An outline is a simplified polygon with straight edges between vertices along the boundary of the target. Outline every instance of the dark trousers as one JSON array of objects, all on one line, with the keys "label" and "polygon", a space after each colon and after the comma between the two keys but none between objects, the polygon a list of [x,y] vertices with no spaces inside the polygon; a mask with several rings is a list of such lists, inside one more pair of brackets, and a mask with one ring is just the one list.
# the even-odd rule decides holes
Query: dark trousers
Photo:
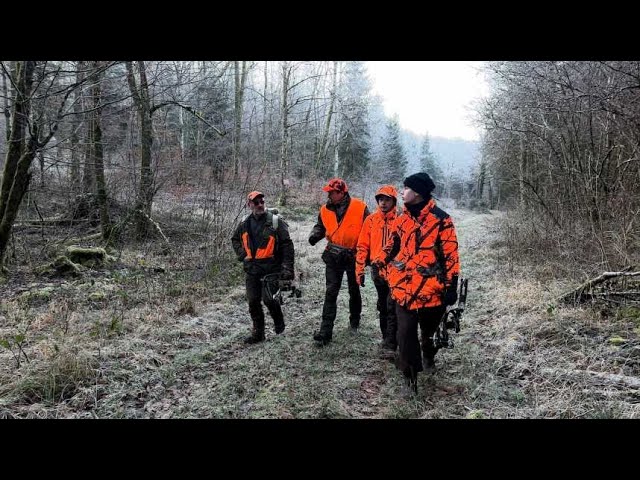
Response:
[{"label": "dark trousers", "polygon": [[377,308],[379,315],[380,329],[386,346],[395,349],[397,345],[397,318],[395,308],[395,302],[391,296],[389,287],[386,280],[373,272],[372,274],[374,285],[377,291]]},{"label": "dark trousers", "polygon": [[[254,333],[260,335],[264,335],[265,323],[265,318],[262,306],[262,284],[261,279],[264,275],[252,275],[246,274],[246,293],[249,306],[249,311],[253,324]],[[274,326],[279,326],[284,325],[284,320],[282,310],[280,305],[277,301],[265,303],[274,322]]]},{"label": "dark trousers", "polygon": [[[396,310],[398,325],[397,337],[398,343],[398,356],[397,365],[400,371],[407,377],[416,378],[418,372],[423,371],[422,356],[433,358],[438,349],[433,346],[432,338],[445,311],[445,305],[429,308],[423,308],[416,310],[409,310],[400,305],[396,305]],[[418,324],[420,328],[420,342],[418,338]]]},{"label": "dark trousers", "polygon": [[326,337],[331,338],[337,311],[337,298],[342,283],[343,275],[346,271],[348,285],[349,299],[350,325],[355,328],[359,327],[362,305],[360,290],[356,280],[355,271],[355,264],[344,265],[339,263],[326,263],[326,291],[322,314],[322,321],[320,329],[320,333]]}]

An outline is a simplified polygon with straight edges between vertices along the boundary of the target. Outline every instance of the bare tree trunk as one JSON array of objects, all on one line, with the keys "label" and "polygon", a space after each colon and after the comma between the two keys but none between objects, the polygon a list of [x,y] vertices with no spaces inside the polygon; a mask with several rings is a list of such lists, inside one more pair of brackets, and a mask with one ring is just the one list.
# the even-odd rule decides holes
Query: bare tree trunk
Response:
[{"label": "bare tree trunk", "polygon": [[[186,150],[186,135],[185,112],[185,108],[179,108],[178,114],[179,134],[179,163],[177,169],[177,173],[174,177],[174,185],[181,185],[186,183],[187,179]],[[176,76],[176,87],[178,94],[178,98],[183,98],[184,72],[185,68],[187,68],[187,62],[175,62],[174,65]]]},{"label": "bare tree trunk", "polygon": [[180,139],[179,143],[180,147],[180,160],[179,171],[176,180],[176,184],[180,185],[186,183],[187,178],[186,169],[186,155],[185,151],[186,145],[186,136],[184,116],[184,109],[180,108],[179,111],[179,117]]},{"label": "bare tree trunk", "polygon": [[340,162],[339,149],[341,141],[342,125],[339,119],[340,117],[336,116],[334,123],[334,155],[333,168],[334,176],[336,177],[340,175]]},{"label": "bare tree trunk", "polygon": [[326,158],[329,134],[330,131],[331,121],[334,109],[337,90],[337,75],[339,62],[334,61],[332,88],[330,96],[330,103],[325,125],[320,144],[318,149],[315,167],[316,171],[320,168],[321,162]]},{"label": "bare tree trunk", "polygon": [[137,61],[140,85],[136,85],[132,62],[126,62],[129,86],[137,109],[140,122],[141,162],[140,184],[136,208],[141,214],[137,216],[137,233],[139,237],[146,236],[148,225],[147,218],[151,217],[151,210],[154,193],[153,188],[153,176],[151,164],[151,152],[153,141],[153,133],[152,116],[146,68],[144,61]]},{"label": "bare tree trunk", "polygon": [[483,196],[484,187],[486,174],[486,164],[484,160],[485,159],[482,159],[480,165],[480,170],[478,180],[478,184],[477,188],[476,197],[479,200],[481,200]]},{"label": "bare tree trunk", "polygon": [[[90,148],[88,137],[91,135],[90,128],[86,130],[83,129],[83,136],[82,134],[79,139],[81,142],[76,155],[84,157],[82,179],[82,192],[86,194],[95,192],[95,166],[91,157]],[[79,101],[77,107],[79,112],[85,110],[86,103],[84,94],[82,90],[78,91]],[[78,69],[81,70],[78,79],[83,79],[86,75],[86,71],[87,64],[84,62],[79,62]]]},{"label": "bare tree trunk", "polygon": [[7,86],[7,75],[4,70],[1,71],[2,79],[3,107],[5,119],[5,129],[6,141],[8,142],[10,138],[11,115],[9,99],[9,94]]},{"label": "bare tree trunk", "polygon": [[492,184],[491,177],[487,183],[488,187],[488,197],[489,209],[494,209],[495,207],[495,202]]},{"label": "bare tree trunk", "polygon": [[241,142],[243,107],[243,99],[245,86],[247,75],[247,68],[246,61],[243,60],[241,70],[240,67],[240,62],[235,61],[234,64],[235,90],[234,117],[233,155],[233,167],[234,179],[239,174],[240,168]]},{"label": "bare tree trunk", "polygon": [[110,219],[108,204],[108,198],[105,180],[101,120],[101,84],[103,73],[100,69],[100,62],[95,61],[92,66],[94,77],[93,83],[91,89],[92,104],[91,123],[91,144],[92,160],[95,166],[97,204],[100,212],[100,215],[103,239],[109,243],[112,241],[112,227]]},{"label": "bare tree trunk", "polygon": [[44,188],[45,184],[44,177],[44,166],[45,162],[44,158],[44,154],[42,150],[37,151],[38,164],[39,162],[40,176],[40,188]]},{"label": "bare tree trunk", "polygon": [[[85,144],[83,148],[81,148],[80,152],[84,157],[82,179],[82,189],[83,193],[91,193],[95,191],[95,166],[92,158],[90,152],[90,146]],[[87,132],[87,136],[89,136],[91,132]]]},{"label": "bare tree trunk", "polygon": [[[74,114],[71,118],[71,134],[69,140],[70,144],[71,158],[70,175],[71,179],[72,191],[77,192],[80,181],[80,138],[79,133],[82,123],[81,117],[82,105],[82,90],[78,89],[75,95],[73,110]],[[76,63],[76,82],[81,82],[84,75],[82,71],[84,67],[84,62],[80,61]]]},{"label": "bare tree trunk", "polygon": [[285,206],[287,201],[288,165],[288,139],[289,135],[288,114],[289,107],[288,102],[288,94],[290,79],[292,68],[286,60],[282,65],[282,102],[281,125],[281,137],[282,139],[280,157],[280,183],[281,189],[279,203],[281,206]]},{"label": "bare tree trunk", "polygon": [[340,161],[339,154],[339,130],[337,124],[334,129],[335,140],[334,143],[334,152],[333,169],[333,173],[336,178],[339,174]]},{"label": "bare tree trunk", "polygon": [[267,116],[267,98],[268,76],[268,63],[266,60],[264,63],[264,77],[263,100],[263,120],[262,143],[262,161],[266,163],[267,141],[267,131],[268,127]]},{"label": "bare tree trunk", "polygon": [[[37,131],[34,126],[29,133],[27,126],[31,108],[30,99],[36,62],[32,61],[16,62],[14,84],[15,83],[11,123],[11,135],[9,140],[3,175],[2,184],[0,188],[0,266],[4,264],[4,259],[14,221],[17,215],[22,198],[27,190],[30,179],[29,168],[37,152]],[[26,136],[30,134],[28,141]]]}]

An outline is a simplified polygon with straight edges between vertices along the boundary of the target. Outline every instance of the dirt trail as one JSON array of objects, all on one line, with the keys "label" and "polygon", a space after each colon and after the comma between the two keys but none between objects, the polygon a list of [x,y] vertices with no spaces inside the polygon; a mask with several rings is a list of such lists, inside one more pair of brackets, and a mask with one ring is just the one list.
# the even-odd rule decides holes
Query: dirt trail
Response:
[{"label": "dirt trail", "polygon": [[[461,332],[455,336],[456,348],[439,353],[437,371],[432,374],[422,374],[419,383],[420,393],[416,399],[404,399],[401,394],[401,377],[390,362],[378,358],[379,331],[375,289],[370,278],[363,290],[363,311],[361,327],[355,337],[348,333],[348,296],[345,277],[338,301],[338,312],[334,332],[334,341],[325,348],[315,347],[311,336],[319,326],[324,295],[324,265],[320,258],[324,243],[311,247],[306,240],[314,222],[288,222],[296,250],[296,270],[303,275],[300,284],[303,294],[302,299],[288,299],[284,307],[287,329],[283,336],[275,337],[267,315],[267,341],[247,348],[241,344],[241,337],[249,332],[249,318],[243,296],[243,287],[238,287],[226,302],[215,303],[199,318],[194,320],[194,325],[207,330],[218,327],[225,332],[222,338],[207,349],[211,367],[215,366],[200,385],[190,390],[191,416],[303,417],[341,417],[370,418],[423,417],[430,411],[437,412],[436,416],[455,417],[473,415],[473,408],[467,407],[468,384],[459,378],[465,367],[483,361],[482,348],[479,344],[475,324],[482,315],[482,295],[477,289],[481,278],[491,267],[483,264],[482,256],[491,239],[491,232],[496,215],[484,215],[462,210],[448,209],[457,227],[464,276],[470,279],[469,298]],[[225,409],[211,402],[215,397],[227,404]]]}]

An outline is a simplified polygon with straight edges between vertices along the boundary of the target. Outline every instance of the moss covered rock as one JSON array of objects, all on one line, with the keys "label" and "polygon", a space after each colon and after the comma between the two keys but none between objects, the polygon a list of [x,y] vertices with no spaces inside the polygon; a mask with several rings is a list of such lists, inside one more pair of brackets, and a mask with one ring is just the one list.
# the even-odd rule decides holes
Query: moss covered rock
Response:
[{"label": "moss covered rock", "polygon": [[65,254],[72,262],[80,264],[90,268],[103,265],[114,262],[115,258],[107,254],[106,250],[104,248],[96,247],[86,247],[70,246],[65,249]]},{"label": "moss covered rock", "polygon": [[37,273],[40,275],[57,276],[79,276],[81,273],[81,268],[67,257],[65,256],[58,256],[55,260],[37,269]]}]

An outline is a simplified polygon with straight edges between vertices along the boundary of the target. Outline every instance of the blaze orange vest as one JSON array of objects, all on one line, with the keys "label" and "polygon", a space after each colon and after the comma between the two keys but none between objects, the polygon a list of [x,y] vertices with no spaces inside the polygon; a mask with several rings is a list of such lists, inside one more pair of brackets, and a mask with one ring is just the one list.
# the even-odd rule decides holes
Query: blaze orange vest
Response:
[{"label": "blaze orange vest", "polygon": [[322,206],[320,212],[321,219],[326,231],[325,237],[330,242],[346,248],[355,249],[356,247],[359,235],[362,228],[364,212],[366,208],[366,204],[362,201],[352,197],[350,203],[340,223],[337,222],[337,216],[335,212],[328,209],[326,205]]},{"label": "blaze orange vest", "polygon": [[[263,227],[270,230],[270,234],[266,245],[257,247],[255,258],[252,255],[250,244],[249,234],[246,230],[242,235],[242,243],[247,255],[247,258],[251,260],[266,259],[272,258],[275,256],[276,236],[276,227],[274,223],[277,225],[277,219],[274,220],[274,216],[271,212],[267,212],[266,225]],[[265,243],[264,240],[260,243],[263,245]],[[270,226],[274,228],[269,228]]]}]

